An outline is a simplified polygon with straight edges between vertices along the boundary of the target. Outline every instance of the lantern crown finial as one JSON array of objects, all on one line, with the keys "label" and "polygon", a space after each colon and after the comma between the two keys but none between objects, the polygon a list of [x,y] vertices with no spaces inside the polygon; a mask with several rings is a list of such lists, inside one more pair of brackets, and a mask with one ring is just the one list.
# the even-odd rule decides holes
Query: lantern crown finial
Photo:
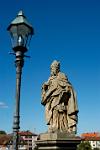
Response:
[{"label": "lantern crown finial", "polygon": [[22,10],[20,10],[17,15],[17,16],[11,23],[7,29],[9,30],[10,29],[12,25],[24,24],[28,26],[28,27],[32,29],[32,33],[33,35],[33,30],[32,26],[27,20]]},{"label": "lantern crown finial", "polygon": [[18,16],[24,16],[25,18],[25,16],[22,10],[20,10],[17,15]]},{"label": "lantern crown finial", "polygon": [[7,28],[10,33],[12,41],[12,46],[14,51],[18,51],[20,50],[18,49],[23,50],[23,52],[26,52],[29,46],[31,38],[34,33],[33,31],[34,31],[32,26],[27,20],[27,19],[24,14],[22,10],[20,11],[19,11],[16,17],[11,23],[8,27],[9,28]]}]

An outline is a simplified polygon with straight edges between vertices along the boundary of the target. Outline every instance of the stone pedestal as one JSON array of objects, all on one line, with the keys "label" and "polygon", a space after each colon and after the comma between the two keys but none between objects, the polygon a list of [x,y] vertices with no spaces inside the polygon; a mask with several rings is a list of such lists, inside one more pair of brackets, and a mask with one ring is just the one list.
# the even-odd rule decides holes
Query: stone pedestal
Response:
[{"label": "stone pedestal", "polygon": [[65,133],[42,133],[44,134],[40,134],[38,140],[36,141],[37,149],[38,150],[75,150],[77,149],[77,145],[80,144],[81,140],[81,138],[77,136],[71,134]]}]

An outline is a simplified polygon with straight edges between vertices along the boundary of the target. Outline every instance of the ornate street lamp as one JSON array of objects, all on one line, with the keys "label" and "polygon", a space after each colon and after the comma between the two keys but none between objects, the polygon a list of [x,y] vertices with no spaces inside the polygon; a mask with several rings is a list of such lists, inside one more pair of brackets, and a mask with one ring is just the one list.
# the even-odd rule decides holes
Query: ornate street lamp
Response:
[{"label": "ornate street lamp", "polygon": [[24,55],[25,57],[24,53],[28,50],[31,38],[34,33],[32,26],[28,22],[22,11],[20,11],[17,16],[11,23],[8,27],[7,29],[10,33],[11,36],[12,46],[14,53],[13,53],[16,57],[15,63],[16,67],[16,98],[15,111],[14,115],[13,130],[13,148],[14,150],[18,150],[18,144],[19,140],[18,138],[18,134],[20,127],[20,96],[21,80],[22,68],[24,64]]}]

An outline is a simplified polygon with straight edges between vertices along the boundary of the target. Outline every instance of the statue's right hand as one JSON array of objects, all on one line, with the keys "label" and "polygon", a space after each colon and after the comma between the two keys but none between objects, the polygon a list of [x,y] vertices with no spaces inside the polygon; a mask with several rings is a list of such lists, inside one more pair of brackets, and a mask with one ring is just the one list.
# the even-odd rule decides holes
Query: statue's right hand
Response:
[{"label": "statue's right hand", "polygon": [[42,89],[46,91],[48,88],[48,84],[46,84],[44,83],[42,87]]},{"label": "statue's right hand", "polygon": [[44,95],[43,94],[41,104],[44,105],[45,105],[47,101],[46,100],[46,96]]}]

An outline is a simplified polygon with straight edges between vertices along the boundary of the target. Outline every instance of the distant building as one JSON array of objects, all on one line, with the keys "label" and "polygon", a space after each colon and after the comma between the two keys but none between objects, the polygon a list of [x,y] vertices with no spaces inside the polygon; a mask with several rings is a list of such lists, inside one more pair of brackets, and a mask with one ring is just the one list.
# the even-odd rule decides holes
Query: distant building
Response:
[{"label": "distant building", "polygon": [[7,135],[1,135],[0,138],[0,150],[7,150],[9,146],[8,147],[8,143],[10,143],[11,139],[11,137]]},{"label": "distant building", "polygon": [[33,133],[29,131],[23,131],[19,132],[19,134],[27,144],[27,150],[34,150],[35,146],[35,142],[37,139],[38,135]]},{"label": "distant building", "polygon": [[[0,150],[13,150],[12,143],[13,143],[13,139],[12,135],[1,135],[0,138]],[[19,140],[19,148],[17,149],[22,150],[27,150],[27,145],[24,140],[20,137]]]},{"label": "distant building", "polygon": [[89,141],[89,142],[91,145],[92,149],[97,148],[99,148],[100,150],[100,133],[96,132],[92,132],[94,133],[83,133],[81,136],[81,137],[83,141]]},{"label": "distant building", "polygon": [[[34,150],[35,146],[35,142],[37,139],[37,134],[35,134],[29,131],[23,131],[19,132],[19,148],[17,149],[22,150]],[[0,138],[0,150],[13,150],[12,145],[13,141],[13,137],[12,134],[8,134],[10,135],[1,135]]]}]

